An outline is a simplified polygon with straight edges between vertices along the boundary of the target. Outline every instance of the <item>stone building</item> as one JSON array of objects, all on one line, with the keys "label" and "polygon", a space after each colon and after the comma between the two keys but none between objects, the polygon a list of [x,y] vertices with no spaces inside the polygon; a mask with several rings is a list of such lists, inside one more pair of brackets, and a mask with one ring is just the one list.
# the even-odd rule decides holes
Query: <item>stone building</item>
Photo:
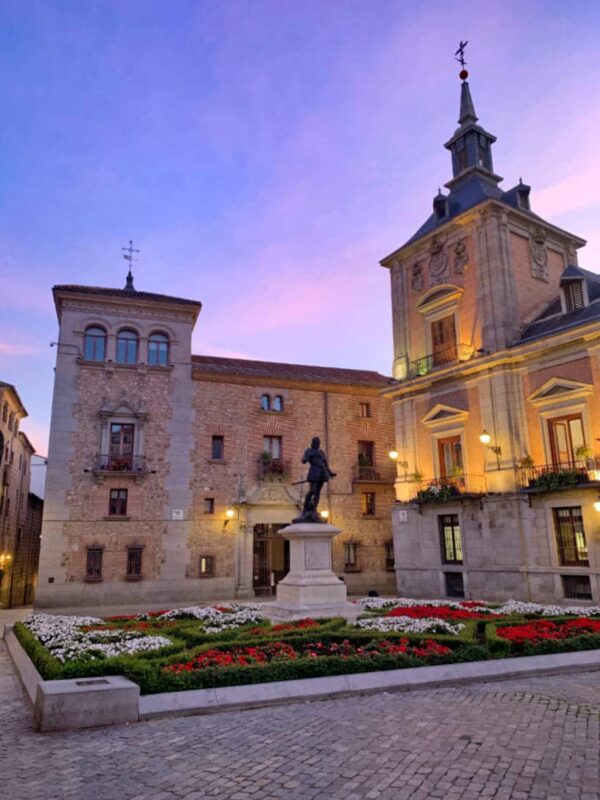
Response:
[{"label": "stone building", "polygon": [[398,591],[405,595],[554,600],[600,601],[600,466],[597,443],[600,437],[600,276],[577,266],[577,251],[585,241],[539,217],[530,207],[530,187],[521,182],[504,191],[492,163],[494,137],[479,124],[467,81],[461,86],[459,126],[445,146],[451,153],[452,178],[433,200],[433,212],[412,238],[380,263],[390,270],[394,337],[394,384],[383,393],[393,401],[399,466],[393,519]]},{"label": "stone building", "polygon": [[193,301],[134,290],[129,278],[125,290],[77,286],[55,286],[54,296],[60,327],[50,437],[37,607],[128,604],[172,604],[216,598],[268,597],[289,566],[287,544],[277,531],[297,516],[305,469],[299,461],[312,436],[319,435],[337,477],[327,487],[321,503],[331,522],[343,530],[335,546],[334,569],[346,579],[350,592],[394,591],[391,509],[394,502],[395,467],[388,456],[394,438],[391,403],[379,393],[389,379],[375,372],[282,364],[191,355],[191,335],[202,305]]},{"label": "stone building", "polygon": [[31,470],[31,459],[35,451],[25,434],[19,430],[20,421],[28,415],[14,386],[0,380],[0,607],[5,608],[31,602],[36,581],[41,527],[41,500],[30,492]]}]

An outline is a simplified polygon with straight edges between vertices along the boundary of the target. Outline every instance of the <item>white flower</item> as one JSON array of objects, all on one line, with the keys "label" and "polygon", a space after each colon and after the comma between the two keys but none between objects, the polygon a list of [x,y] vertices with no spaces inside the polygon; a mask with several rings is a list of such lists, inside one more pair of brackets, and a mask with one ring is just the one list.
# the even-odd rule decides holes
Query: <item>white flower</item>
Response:
[{"label": "white flower", "polygon": [[397,617],[372,617],[358,620],[355,624],[356,627],[369,630],[375,630],[386,633],[392,631],[410,633],[431,633],[457,635],[465,627],[464,624],[451,622],[434,618],[426,618],[416,619],[405,616]]}]

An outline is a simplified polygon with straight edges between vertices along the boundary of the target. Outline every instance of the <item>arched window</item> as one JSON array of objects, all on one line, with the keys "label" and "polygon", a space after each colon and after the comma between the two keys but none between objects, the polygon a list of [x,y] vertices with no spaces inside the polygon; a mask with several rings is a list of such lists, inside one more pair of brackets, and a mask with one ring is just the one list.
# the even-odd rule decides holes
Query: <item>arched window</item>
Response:
[{"label": "arched window", "polygon": [[106,356],[106,331],[100,327],[88,327],[85,332],[84,339],[84,359],[91,361],[104,361]]},{"label": "arched window", "polygon": [[283,397],[280,395],[276,395],[274,399],[273,406],[273,410],[279,412],[283,411],[284,404]]},{"label": "arched window", "polygon": [[271,408],[271,400],[270,395],[264,393],[261,397],[261,410],[265,411],[269,411]]},{"label": "arched window", "polygon": [[162,333],[152,333],[149,338],[148,345],[148,364],[153,365],[158,365],[167,366],[169,358],[169,340],[168,336]]},{"label": "arched window", "polygon": [[117,346],[116,359],[117,363],[128,364],[134,364],[137,362],[138,344],[138,334],[131,330],[121,330],[117,336]]}]

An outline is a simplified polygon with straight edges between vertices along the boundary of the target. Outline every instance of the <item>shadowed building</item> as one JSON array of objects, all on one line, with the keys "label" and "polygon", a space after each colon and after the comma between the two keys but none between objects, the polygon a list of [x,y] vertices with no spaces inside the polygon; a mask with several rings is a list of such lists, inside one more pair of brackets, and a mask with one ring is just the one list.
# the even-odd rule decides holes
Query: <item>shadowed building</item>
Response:
[{"label": "shadowed building", "polygon": [[380,263],[390,270],[393,319],[395,385],[384,393],[394,404],[399,473],[396,485],[398,503],[393,513],[398,590],[407,595],[555,600],[600,601],[600,514],[594,507],[600,487],[600,462],[597,444],[600,437],[600,276],[577,266],[577,251],[585,241],[537,216],[530,208],[530,187],[521,182],[504,192],[492,163],[493,136],[479,124],[466,79],[461,86],[459,127],[444,146],[451,152],[452,178],[433,200],[433,212],[413,237]]}]

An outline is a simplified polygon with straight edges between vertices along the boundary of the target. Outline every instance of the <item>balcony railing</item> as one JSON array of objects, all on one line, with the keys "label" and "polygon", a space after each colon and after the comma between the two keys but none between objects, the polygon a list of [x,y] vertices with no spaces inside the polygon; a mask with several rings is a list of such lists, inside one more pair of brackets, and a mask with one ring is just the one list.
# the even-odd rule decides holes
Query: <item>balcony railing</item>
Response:
[{"label": "balcony railing", "polygon": [[146,472],[145,456],[138,455],[124,456],[114,456],[110,455],[98,455],[96,461],[94,469],[95,472],[114,472],[130,474],[142,474]]},{"label": "balcony railing", "polygon": [[416,482],[416,495],[413,500],[420,503],[443,503],[462,496],[480,496],[485,494],[487,490],[486,478],[482,475],[469,474],[456,477],[444,478],[436,478],[425,481]]},{"label": "balcony railing", "polygon": [[370,465],[357,464],[353,466],[352,482],[381,483],[393,484],[396,478],[396,469],[392,466],[380,468]]},{"label": "balcony railing", "polygon": [[260,457],[257,463],[257,476],[259,480],[267,478],[286,477],[290,475],[290,462],[281,459]]},{"label": "balcony railing", "polygon": [[465,344],[459,343],[445,349],[409,362],[407,372],[407,378],[410,379],[426,375],[434,371],[456,363],[467,361],[473,356],[473,347]]},{"label": "balcony railing", "polygon": [[600,482],[600,458],[595,457],[573,461],[533,466],[520,468],[520,481],[522,488],[530,491],[547,492],[591,483]]}]

